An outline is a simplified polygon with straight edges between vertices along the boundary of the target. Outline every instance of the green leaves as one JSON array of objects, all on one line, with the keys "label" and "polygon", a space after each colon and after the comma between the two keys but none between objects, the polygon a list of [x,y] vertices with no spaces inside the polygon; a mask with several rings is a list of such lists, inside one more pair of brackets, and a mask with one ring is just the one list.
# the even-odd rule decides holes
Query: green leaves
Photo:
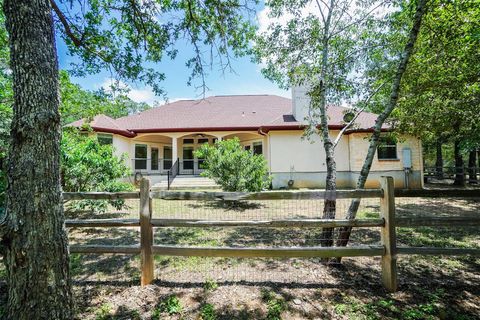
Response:
[{"label": "green leaves", "polygon": [[[91,191],[100,191],[115,192],[132,190],[133,186],[128,183],[121,182],[120,179],[130,175],[130,169],[126,166],[124,157],[119,158],[114,155],[112,146],[108,145],[101,145],[95,136],[86,137],[79,135],[74,129],[70,131],[64,132],[61,144],[61,174],[63,191],[68,192]],[[124,201],[112,201],[108,202],[92,201],[83,201],[76,203],[77,207],[84,208],[88,207],[99,211],[106,210],[108,203],[118,208],[122,208]]]},{"label": "green leaves", "polygon": [[480,63],[480,45],[476,36],[480,28],[480,1],[453,2],[438,0],[432,2],[430,9],[425,17],[424,24],[419,37],[416,51],[410,63],[406,77],[403,83],[402,99],[396,116],[400,121],[400,128],[404,131],[419,135],[426,141],[435,141],[439,138],[445,139],[461,139],[472,148],[479,147],[478,143],[480,135]]},{"label": "green leaves", "polygon": [[60,21],[57,26],[71,53],[80,57],[81,61],[73,66],[72,71],[79,76],[98,73],[102,70],[110,70],[116,78],[125,81],[139,81],[152,87],[158,95],[165,94],[159,83],[165,79],[165,74],[150,67],[166,58],[174,59],[177,55],[176,43],[185,41],[192,44],[194,49],[186,63],[192,70],[187,83],[199,78],[205,90],[204,76],[207,72],[207,67],[212,67],[215,61],[223,69],[230,67],[230,56],[241,56],[247,52],[249,42],[253,37],[255,29],[253,23],[255,0],[242,1],[238,0],[147,0],[141,1],[119,0],[89,0],[73,4],[68,0],[57,0],[57,6],[54,11]]},{"label": "green leaves", "polygon": [[116,118],[143,111],[151,107],[145,103],[136,103],[126,96],[126,92],[121,88],[117,88],[117,92],[113,93],[102,90],[95,92],[82,89],[80,86],[71,82],[69,75],[66,71],[60,71],[60,100],[61,98],[60,108],[61,118],[64,125],[83,118],[92,118],[99,114],[104,114],[113,118]]},{"label": "green leaves", "polygon": [[205,144],[195,152],[196,157],[200,159],[205,159],[203,166],[205,170],[202,175],[212,178],[215,182],[222,186],[224,191],[253,192],[257,192],[266,189],[270,186],[270,178],[268,174],[268,169],[266,161],[263,155],[256,155],[249,151],[243,150],[238,138],[237,138],[217,142],[214,146]]}]

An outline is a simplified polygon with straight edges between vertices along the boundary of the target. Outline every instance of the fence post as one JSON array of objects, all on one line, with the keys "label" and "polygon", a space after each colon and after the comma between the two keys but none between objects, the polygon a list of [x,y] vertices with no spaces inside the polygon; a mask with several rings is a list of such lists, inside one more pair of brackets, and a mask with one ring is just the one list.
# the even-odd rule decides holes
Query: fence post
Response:
[{"label": "fence post", "polygon": [[151,223],[152,211],[152,207],[150,195],[150,182],[148,179],[142,178],[140,182],[140,220],[141,252],[141,284],[142,286],[150,284],[154,278],[154,258],[152,254],[153,238],[153,229]]},{"label": "fence post", "polygon": [[381,228],[381,241],[385,249],[385,252],[381,259],[382,279],[383,284],[387,291],[394,292],[397,290],[397,253],[396,240],[395,217],[394,181],[393,177],[388,177],[382,176],[380,179],[380,184],[384,194],[380,202],[380,208],[381,216],[384,220],[385,224],[383,228]]}]

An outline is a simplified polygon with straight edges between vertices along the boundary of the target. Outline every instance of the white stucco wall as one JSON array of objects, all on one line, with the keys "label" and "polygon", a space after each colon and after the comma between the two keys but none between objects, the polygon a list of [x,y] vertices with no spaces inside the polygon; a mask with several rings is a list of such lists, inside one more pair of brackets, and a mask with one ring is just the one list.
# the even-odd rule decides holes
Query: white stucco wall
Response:
[{"label": "white stucco wall", "polygon": [[[293,166],[293,171],[300,172],[315,172],[326,171],[325,154],[323,143],[318,135],[312,135],[311,137],[302,139],[303,132],[298,130],[293,131],[270,131],[269,135],[270,139],[269,155],[272,172],[290,172]],[[349,158],[349,153],[348,136],[344,136],[339,143],[336,149],[335,153],[337,161],[337,171],[350,171]],[[335,137],[338,132],[334,130],[331,137]]]},{"label": "white stucco wall", "polygon": [[[323,187],[325,183],[325,175],[326,169],[323,143],[318,135],[314,135],[307,139],[302,139],[302,131],[269,131],[269,138],[270,143],[269,148],[270,167],[273,178],[273,184],[274,188],[286,187],[289,179],[294,180],[294,187],[301,188],[308,188]],[[378,188],[378,178],[382,175],[394,176],[396,188],[404,188],[406,183],[404,168],[403,149],[410,148],[412,156],[412,172],[408,174],[409,188],[423,188],[422,148],[420,140],[412,136],[402,136],[397,145],[398,160],[381,160],[375,155],[370,175],[365,187]],[[368,138],[370,134],[362,133],[356,133],[343,136],[335,150],[335,154],[337,166],[337,188],[350,188],[354,187],[368,150],[369,143]],[[333,139],[339,131],[332,131]]]}]

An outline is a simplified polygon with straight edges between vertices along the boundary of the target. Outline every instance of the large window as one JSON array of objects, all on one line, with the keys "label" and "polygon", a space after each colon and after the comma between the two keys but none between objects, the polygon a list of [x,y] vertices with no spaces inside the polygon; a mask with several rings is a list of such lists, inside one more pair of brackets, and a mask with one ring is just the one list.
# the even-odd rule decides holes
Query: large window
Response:
[{"label": "large window", "polygon": [[158,170],[159,168],[159,152],[158,148],[152,148],[151,151],[151,170]]},{"label": "large window", "polygon": [[113,136],[110,134],[103,134],[99,133],[98,135],[97,133],[97,139],[99,143],[99,144],[104,145],[112,145],[113,143]]},{"label": "large window", "polygon": [[135,147],[135,169],[138,170],[146,170],[147,168],[147,145],[140,144],[136,144]]},{"label": "large window", "polygon": [[390,137],[381,137],[377,149],[378,160],[396,160],[398,159],[397,154],[397,144],[395,139]]},{"label": "large window", "polygon": [[262,155],[263,153],[263,151],[262,142],[254,142],[253,145],[253,153],[257,155]]},{"label": "large window", "polygon": [[[172,167],[173,163],[172,158],[172,147],[168,146],[164,146],[163,153],[164,162],[163,163],[163,168],[164,170],[168,170]],[[176,158],[175,160],[177,160]]]}]

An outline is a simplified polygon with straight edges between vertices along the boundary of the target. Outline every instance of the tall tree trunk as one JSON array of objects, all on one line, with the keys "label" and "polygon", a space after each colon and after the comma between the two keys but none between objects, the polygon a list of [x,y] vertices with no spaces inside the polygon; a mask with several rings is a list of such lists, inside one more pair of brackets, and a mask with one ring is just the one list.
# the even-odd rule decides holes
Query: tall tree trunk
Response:
[{"label": "tall tree trunk", "polygon": [[457,138],[454,142],[454,147],[455,169],[455,177],[453,185],[460,186],[464,186],[465,184],[465,176],[466,174],[464,168],[464,163],[460,147],[460,142]]},{"label": "tall tree trunk", "polygon": [[[318,98],[320,114],[321,135],[326,156],[326,165],[327,169],[326,182],[326,196],[324,200],[324,210],[322,218],[325,219],[334,219],[336,215],[336,164],[334,152],[335,148],[330,134],[328,125],[327,104],[326,98],[327,94],[326,74],[329,70],[328,66],[330,33],[330,26],[334,8],[335,6],[335,0],[331,0],[324,28],[322,42],[323,47],[322,50],[321,75],[318,87],[319,89],[319,94]],[[321,245],[327,247],[332,246],[334,242],[333,237],[334,228],[323,228],[321,236]]]},{"label": "tall tree trunk", "polygon": [[472,184],[476,184],[478,183],[477,174],[476,162],[477,158],[477,152],[476,150],[472,150],[469,154],[468,168],[469,176],[469,183]]},{"label": "tall tree trunk", "polygon": [[3,224],[10,226],[5,233],[5,227],[2,236],[8,283],[8,300],[7,311],[8,319],[22,320],[39,319],[72,319],[72,299],[68,265],[68,251],[60,184],[59,155],[59,146],[61,134],[58,92],[58,69],[53,24],[49,0],[5,0],[3,7],[9,39],[14,98],[14,111],[11,129],[11,142],[7,169],[8,183],[6,206],[7,210]]},{"label": "tall tree trunk", "polygon": [[435,163],[436,168],[435,170],[437,179],[443,179],[443,161],[442,144],[443,144],[441,139],[439,137],[436,142],[436,165]]},{"label": "tall tree trunk", "polygon": [[[414,48],[420,29],[422,23],[422,19],[426,8],[426,2],[429,0],[419,0],[417,3],[415,15],[414,15],[412,28],[410,32],[408,40],[404,48],[392,86],[390,97],[389,101],[384,111],[378,116],[373,129],[373,133],[370,139],[369,147],[356,185],[356,189],[364,189],[373,161],[377,148],[383,124],[395,108],[397,104],[400,88],[401,81],[407,67],[409,60]],[[352,227],[341,227],[339,233],[339,237],[337,241],[337,246],[347,246]],[[346,219],[354,219],[356,216],[361,200],[362,199],[353,199],[350,204],[349,208],[346,215]]]}]

